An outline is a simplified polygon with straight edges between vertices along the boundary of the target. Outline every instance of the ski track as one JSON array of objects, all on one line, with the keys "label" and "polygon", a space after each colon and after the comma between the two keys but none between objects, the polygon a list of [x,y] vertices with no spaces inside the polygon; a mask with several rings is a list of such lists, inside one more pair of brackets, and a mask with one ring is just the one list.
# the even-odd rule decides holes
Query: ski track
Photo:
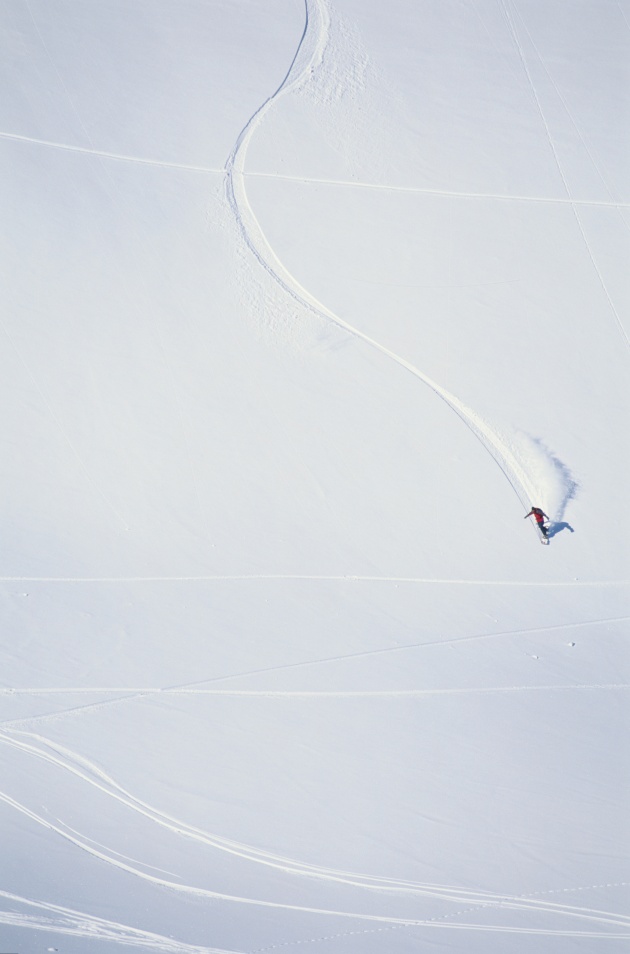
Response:
[{"label": "ski track", "polygon": [[[392,360],[424,383],[449,406],[484,445],[503,472],[525,509],[532,497],[529,478],[508,448],[482,418],[408,361],[342,319],[308,291],[283,264],[270,245],[249,201],[245,184],[245,159],[251,138],[269,110],[278,100],[302,87],[321,63],[328,42],[329,16],[325,0],[305,0],[306,21],[303,34],[288,73],[278,89],[262,104],[245,125],[226,164],[226,198],[232,210],[242,239],[264,271],[295,301],[320,319],[329,321]],[[300,65],[305,56],[306,64]]]},{"label": "ski track", "polygon": [[[0,924],[27,929],[90,939],[105,940],[126,946],[147,948],[163,954],[242,954],[236,951],[211,947],[193,945],[147,931],[102,918],[95,915],[43,901],[23,897],[0,889],[0,898],[8,902],[25,906],[45,912],[45,916],[39,918],[14,912],[0,910]],[[53,921],[51,915],[59,919]]]},{"label": "ski track", "polygon": [[[163,812],[136,798],[95,765],[77,753],[34,733],[16,732],[10,734],[0,732],[0,741],[68,773],[171,832],[248,861],[277,869],[292,875],[318,879],[364,890],[409,895],[489,908],[498,907],[502,910],[542,913],[614,927],[630,928],[630,917],[614,912],[541,900],[540,896],[511,896],[484,891],[474,891],[446,885],[413,882],[353,873],[300,862],[209,833]],[[506,925],[448,924],[437,919],[408,918],[305,906],[231,895],[200,886],[175,883],[140,870],[126,863],[109,849],[99,850],[93,840],[71,834],[68,826],[61,827],[44,818],[6,793],[0,793],[0,800],[45,828],[54,832],[89,854],[143,880],[191,895],[240,904],[392,925],[539,934],[543,936],[612,937],[630,938],[630,933],[614,934],[610,931],[566,929],[532,929]]]},{"label": "ski track", "polygon": [[[226,163],[225,191],[244,245],[250,250],[259,266],[296,302],[318,318],[330,322],[388,358],[418,378],[451,408],[482,444],[502,471],[526,511],[535,497],[535,483],[508,444],[493,427],[472,409],[404,358],[342,319],[307,290],[284,265],[270,245],[250,203],[247,193],[245,163],[249,142],[269,111],[280,99],[304,86],[321,64],[328,43],[330,18],[326,0],[305,0],[305,28],[289,71],[278,89],[261,105],[244,126]],[[591,251],[559,163],[558,167],[567,192],[567,202],[571,205],[590,256],[621,329],[629,343]],[[545,126],[548,130],[535,89],[531,86]],[[512,24],[505,2],[501,0],[510,28]],[[524,68],[530,77],[521,50],[518,46]]]},{"label": "ski track", "polygon": [[106,846],[71,827],[61,819],[57,817],[55,819],[61,826],[74,835],[114,855],[123,859],[153,870],[172,876],[174,878],[181,880],[177,874],[168,870],[152,865],[146,863],[141,860],[133,858]]}]

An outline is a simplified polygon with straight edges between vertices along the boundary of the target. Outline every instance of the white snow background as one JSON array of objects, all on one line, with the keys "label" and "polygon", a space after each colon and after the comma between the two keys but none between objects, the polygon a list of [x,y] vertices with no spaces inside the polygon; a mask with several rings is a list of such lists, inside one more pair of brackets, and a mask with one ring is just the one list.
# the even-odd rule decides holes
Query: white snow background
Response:
[{"label": "white snow background", "polygon": [[[134,948],[143,952],[393,954],[436,951],[463,954],[612,954],[628,950],[628,818],[629,421],[630,9],[627,0],[119,0],[7,0],[2,4],[0,125],[2,246],[1,374],[0,952],[104,954]],[[542,547],[526,512],[535,503],[552,517],[550,546]]]}]

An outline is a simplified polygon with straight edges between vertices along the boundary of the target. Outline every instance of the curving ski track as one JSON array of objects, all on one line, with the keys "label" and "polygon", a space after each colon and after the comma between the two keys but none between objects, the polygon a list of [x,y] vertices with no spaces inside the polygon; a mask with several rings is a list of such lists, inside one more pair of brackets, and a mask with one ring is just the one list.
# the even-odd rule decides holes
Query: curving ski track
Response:
[{"label": "curving ski track", "polygon": [[330,18],[326,0],[305,0],[305,26],[291,65],[281,85],[259,108],[250,118],[239,135],[225,166],[227,200],[235,218],[241,238],[254,256],[257,262],[289,296],[316,316],[331,322],[386,356],[420,380],[447,404],[476,436],[490,454],[500,468],[524,507],[528,509],[532,500],[531,481],[509,446],[493,428],[478,414],[404,358],[344,320],[309,292],[284,265],[269,243],[249,201],[246,186],[245,162],[250,141],[269,111],[284,97],[297,91],[307,83],[321,63],[328,43]]},{"label": "curving ski track", "polygon": [[[383,894],[391,893],[419,898],[437,899],[478,909],[499,908],[503,911],[537,912],[565,919],[590,922],[593,930],[580,930],[576,927],[525,928],[517,925],[448,923],[444,917],[432,918],[404,917],[344,910],[313,907],[227,894],[200,885],[184,884],[141,870],[152,866],[128,858],[98,843],[57,820],[57,824],[2,791],[0,800],[36,823],[54,832],[94,857],[143,880],[189,895],[251,906],[343,918],[402,927],[437,927],[464,930],[612,939],[630,937],[630,917],[614,912],[542,900],[539,896],[508,896],[485,891],[475,891],[448,885],[413,882],[350,872],[300,862],[210,833],[163,812],[134,796],[94,764],[79,754],[42,736],[24,732],[0,733],[0,741],[71,775],[166,830],[212,849],[231,854],[249,862],[280,870],[288,874]],[[126,933],[131,929],[125,929],[113,939],[123,944],[150,942],[156,950],[173,950],[161,942],[167,940],[145,932]],[[26,919],[15,921],[15,915],[0,912],[0,922],[37,928],[38,924]],[[83,924],[73,917],[67,929],[61,924],[56,927],[62,933],[80,933]],[[215,948],[184,947],[179,949],[202,952],[220,952]],[[38,907],[78,915],[68,910],[33,902]],[[100,920],[87,915],[91,925]],[[466,912],[458,911],[449,916],[455,917]],[[0,897],[15,897],[0,892]],[[596,930],[598,925],[609,930]],[[624,932],[612,931],[623,927]]]}]

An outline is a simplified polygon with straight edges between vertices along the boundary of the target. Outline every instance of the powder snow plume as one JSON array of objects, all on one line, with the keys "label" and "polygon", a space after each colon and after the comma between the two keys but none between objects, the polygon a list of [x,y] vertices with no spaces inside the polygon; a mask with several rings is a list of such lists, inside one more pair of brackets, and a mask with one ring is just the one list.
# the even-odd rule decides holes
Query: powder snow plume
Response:
[{"label": "powder snow plume", "polygon": [[529,494],[531,505],[540,506],[552,518],[558,521],[563,519],[569,501],[575,497],[578,486],[569,468],[545,445],[543,441],[519,430],[515,435],[512,450],[519,459],[524,473],[527,477],[526,490]]}]

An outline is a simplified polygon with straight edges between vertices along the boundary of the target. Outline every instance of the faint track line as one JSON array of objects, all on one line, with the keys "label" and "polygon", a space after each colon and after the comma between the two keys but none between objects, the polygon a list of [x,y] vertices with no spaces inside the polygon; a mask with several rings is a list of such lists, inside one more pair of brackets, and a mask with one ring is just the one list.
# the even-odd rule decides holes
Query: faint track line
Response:
[{"label": "faint track line", "polygon": [[[602,171],[577,123],[572,114],[566,99],[552,75],[521,13],[517,8],[515,14],[519,21],[539,62],[563,107],[565,112],[579,139],[592,166],[609,197],[610,201],[606,203],[619,211],[618,205],[625,206],[625,203],[617,203]],[[626,229],[628,226],[622,216],[619,215]]]},{"label": "faint track line", "polygon": [[14,688],[6,687],[0,690],[0,696],[7,697],[25,695],[39,696],[54,695],[104,695],[116,693],[118,698],[75,706],[33,716],[0,721],[0,727],[9,728],[49,721],[83,711],[91,711],[135,701],[147,695],[189,690],[248,677],[321,665],[325,665],[378,655],[415,650],[421,650],[471,641],[534,634],[592,625],[609,624],[625,621],[628,617],[618,617],[589,621],[584,621],[531,629],[472,635],[430,642],[387,647],[356,653],[246,671],[169,687],[32,687]]},{"label": "faint track line", "polygon": [[87,694],[105,695],[113,693],[131,693],[127,697],[116,699],[115,702],[129,701],[140,696],[198,696],[282,698],[409,698],[439,695],[494,694],[554,691],[566,692],[579,691],[605,691],[630,689],[630,683],[610,683],[606,684],[571,684],[495,686],[486,687],[385,689],[348,690],[340,689],[331,690],[273,689],[225,689],[209,688],[115,687],[91,688],[72,687],[68,688],[0,689],[0,696],[74,694],[78,695]]},{"label": "faint track line", "polygon": [[227,582],[255,582],[259,581],[298,582],[338,582],[354,584],[366,583],[401,584],[483,586],[518,587],[573,587],[626,586],[630,585],[630,580],[521,581],[513,580],[482,580],[450,578],[398,577],[361,575],[279,574],[216,574],[212,575],[98,577],[7,576],[0,577],[0,583],[106,584],[129,583],[150,583]]},{"label": "faint track line", "polygon": [[420,689],[331,690],[290,690],[188,689],[160,690],[160,695],[193,695],[282,698],[418,698],[427,696],[450,695],[507,694],[516,692],[573,691],[605,691],[630,689],[630,684],[586,684],[560,685],[523,685],[499,687],[442,688]]},{"label": "faint track line", "polygon": [[[254,676],[319,666],[389,654],[436,648],[475,641],[499,639],[511,636],[526,636],[557,632],[562,630],[626,622],[629,616],[582,621],[541,627],[477,634],[382,648],[262,668],[205,679],[183,685],[166,687],[0,687],[0,696],[29,695],[131,693],[133,696],[126,696],[114,701],[125,702],[140,694],[181,691],[213,684]],[[62,715],[61,711],[49,715]],[[45,718],[45,716],[38,716],[33,719]]]},{"label": "faint track line", "polygon": [[313,660],[309,660],[278,666],[273,666],[195,682],[173,688],[189,688],[222,682],[275,672],[299,669],[311,666],[325,665],[379,655],[432,648],[472,641],[494,639],[509,636],[524,636],[585,626],[626,621],[628,617],[618,617],[591,621],[584,621],[530,629],[478,634],[428,642],[386,647]]},{"label": "faint track line", "polygon": [[530,71],[522,44],[512,15],[511,0],[500,0],[511,36],[521,62],[546,134],[553,157],[573,212],[585,248],[625,344],[630,349],[630,337],[623,324],[621,318],[613,301],[593,252],[577,208],[571,197],[571,192],[551,131],[548,121]]},{"label": "faint track line", "polygon": [[468,192],[401,185],[391,185],[352,180],[330,179],[277,173],[242,171],[244,178],[264,178],[308,184],[347,187],[362,189],[407,193],[431,196],[477,200],[489,200],[568,205],[600,206],[614,208],[630,208],[630,203],[589,199],[575,199],[571,198],[500,193]]},{"label": "faint track line", "polygon": [[42,146],[64,151],[82,154],[99,158],[144,165],[162,167],[171,169],[224,176],[226,171],[222,168],[217,168],[142,157],[102,150],[92,147],[85,147],[23,135],[5,132],[0,132],[0,139]]},{"label": "faint track line", "polygon": [[29,0],[22,0],[38,37],[42,47],[57,77],[72,111],[78,122],[88,142],[93,145],[88,131],[71,94],[59,69],[51,53],[48,45],[40,29],[37,21],[33,13]]},{"label": "faint track line", "polygon": [[625,24],[630,32],[630,22],[627,17],[620,2],[620,0],[616,0],[616,4],[623,19]]}]

